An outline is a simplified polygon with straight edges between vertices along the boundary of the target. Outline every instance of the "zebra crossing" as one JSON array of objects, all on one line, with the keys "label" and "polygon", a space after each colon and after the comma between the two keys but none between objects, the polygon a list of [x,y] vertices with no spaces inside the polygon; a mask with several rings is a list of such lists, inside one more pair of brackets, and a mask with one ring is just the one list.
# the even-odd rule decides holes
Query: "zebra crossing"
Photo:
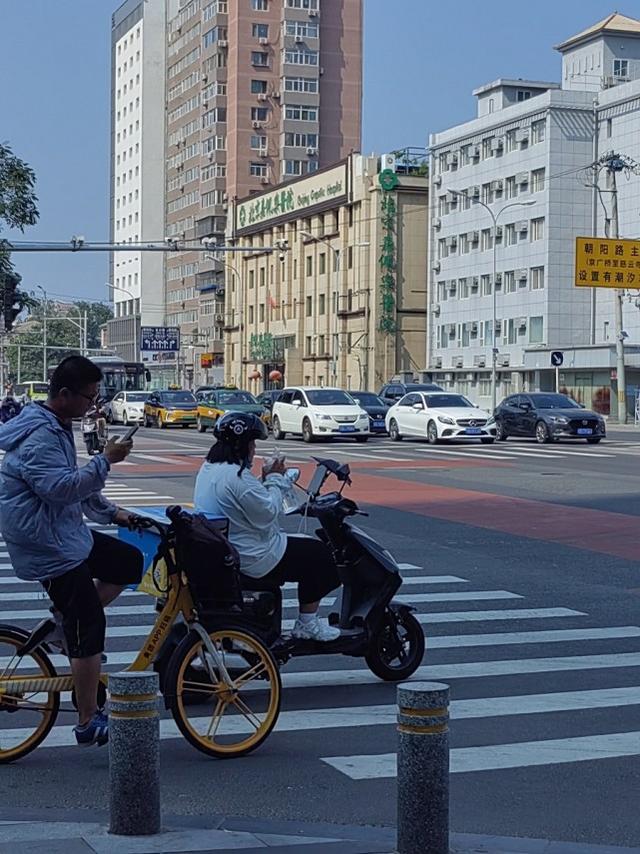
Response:
[{"label": "zebra crossing", "polygon": [[[398,599],[413,604],[428,639],[425,658],[413,679],[448,682],[451,686],[452,772],[460,773],[574,763],[640,756],[640,732],[636,731],[640,701],[640,625],[600,625],[598,620],[566,601],[530,602],[517,590],[490,589],[462,575],[440,575],[413,564],[400,565],[405,581]],[[327,737],[313,759],[328,773],[360,786],[372,780],[393,780],[395,773],[395,686],[380,682],[359,659],[321,656],[294,660],[283,668],[284,706],[268,749],[287,755],[285,739],[326,730]],[[116,670],[129,665],[155,619],[153,599],[135,591],[127,591],[108,609],[107,670]],[[47,614],[48,601],[37,586],[14,578],[4,543],[0,542],[0,622],[32,627]],[[44,743],[44,748],[60,749],[74,745],[71,720],[63,717]],[[284,586],[285,630],[291,627],[296,609],[295,584]],[[171,718],[163,711],[161,739],[170,740],[181,738]],[[474,727],[499,720],[498,735],[476,737]],[[550,737],[549,721],[563,720],[562,737]],[[53,656],[55,667],[64,668],[67,663],[63,656]],[[0,729],[11,726],[11,720],[0,719]],[[322,603],[325,612],[331,602],[330,596]],[[602,712],[612,712],[603,724]],[[96,530],[113,531],[103,525]]]}]

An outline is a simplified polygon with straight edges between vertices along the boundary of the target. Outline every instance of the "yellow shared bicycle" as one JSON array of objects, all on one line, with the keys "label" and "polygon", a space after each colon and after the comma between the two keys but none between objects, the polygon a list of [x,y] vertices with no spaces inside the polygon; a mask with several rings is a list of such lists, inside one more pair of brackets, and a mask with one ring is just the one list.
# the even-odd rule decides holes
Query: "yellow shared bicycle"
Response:
[{"label": "yellow shared bicycle", "polygon": [[[215,603],[215,594],[206,601],[201,594],[202,572],[192,574],[190,566],[180,566],[180,537],[185,513],[177,506],[166,511],[170,519],[166,524],[136,516],[138,529],[155,529],[161,539],[156,560],[166,565],[166,586],[156,620],[128,671],[151,669],[163,650],[170,650],[170,659],[160,683],[165,705],[174,719],[161,720],[161,737],[171,737],[177,730],[198,750],[217,758],[236,757],[254,750],[266,739],[275,726],[280,711],[281,683],[277,665],[270,651],[257,636],[235,619],[233,604],[228,601]],[[19,760],[40,745],[51,731],[60,713],[74,714],[75,697],[70,672],[58,673],[53,661],[63,656],[51,656],[48,645],[20,627],[0,624],[0,764]],[[182,626],[182,640],[173,648],[166,643],[175,626]],[[105,704],[108,673],[102,673],[98,705]],[[226,569],[211,565],[208,578],[214,579]]]}]

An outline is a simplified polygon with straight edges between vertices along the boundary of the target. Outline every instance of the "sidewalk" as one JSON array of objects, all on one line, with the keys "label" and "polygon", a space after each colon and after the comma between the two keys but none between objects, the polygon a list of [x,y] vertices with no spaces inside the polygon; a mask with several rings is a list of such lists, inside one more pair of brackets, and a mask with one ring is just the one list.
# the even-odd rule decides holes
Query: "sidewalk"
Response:
[{"label": "sidewalk", "polygon": [[[258,820],[217,816],[164,816],[164,833],[150,837],[116,837],[108,834],[108,818],[105,813],[55,810],[0,810],[0,854],[127,854],[180,854],[242,851],[246,854],[390,854],[395,851],[395,829],[386,827],[368,827]],[[465,834],[451,834],[451,854],[640,854],[640,849],[553,842],[547,840],[513,839]]]}]

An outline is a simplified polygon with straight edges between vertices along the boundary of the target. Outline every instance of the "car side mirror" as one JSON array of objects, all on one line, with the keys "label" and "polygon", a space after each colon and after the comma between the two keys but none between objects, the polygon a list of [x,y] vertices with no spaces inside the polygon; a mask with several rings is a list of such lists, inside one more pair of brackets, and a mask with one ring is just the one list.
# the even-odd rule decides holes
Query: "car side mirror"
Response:
[{"label": "car side mirror", "polygon": [[291,402],[293,406],[298,407],[299,407],[302,405],[300,400],[294,400]]},{"label": "car side mirror", "polygon": [[423,410],[424,409],[423,404],[419,403],[416,403],[412,405],[412,408],[417,411]]}]

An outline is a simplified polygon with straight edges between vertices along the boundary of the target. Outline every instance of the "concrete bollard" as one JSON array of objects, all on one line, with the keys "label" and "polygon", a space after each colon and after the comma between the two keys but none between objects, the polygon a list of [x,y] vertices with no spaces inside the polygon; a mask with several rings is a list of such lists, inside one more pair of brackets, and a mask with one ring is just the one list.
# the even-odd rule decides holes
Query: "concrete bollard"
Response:
[{"label": "concrete bollard", "polygon": [[399,854],[449,854],[449,757],[448,726],[449,686],[440,683],[416,682],[399,685],[397,691],[399,740],[397,778],[397,826]]},{"label": "concrete bollard", "polygon": [[160,787],[159,728],[158,693],[159,687],[159,675],[154,672],[121,672],[109,676],[110,705],[109,710],[110,832],[114,835],[149,835],[159,833],[161,829]]}]

